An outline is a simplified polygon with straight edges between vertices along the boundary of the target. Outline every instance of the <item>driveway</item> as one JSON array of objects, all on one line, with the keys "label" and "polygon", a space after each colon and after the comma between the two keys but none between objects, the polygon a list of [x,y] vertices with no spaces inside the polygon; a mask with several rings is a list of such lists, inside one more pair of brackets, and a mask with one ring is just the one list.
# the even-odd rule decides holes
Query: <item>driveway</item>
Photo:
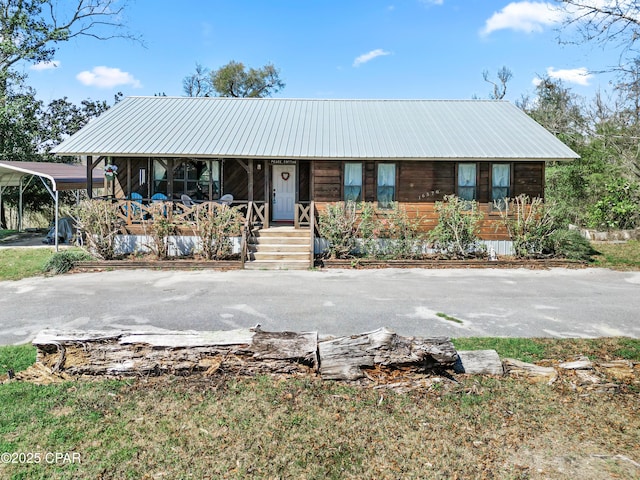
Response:
[{"label": "driveway", "polygon": [[625,336],[640,338],[640,272],[618,272],[602,269],[505,270],[501,269],[383,269],[377,270],[279,271],[199,271],[179,272],[144,270],[73,274],[45,278],[40,277],[11,282],[0,282],[0,344],[14,344],[30,341],[37,332],[47,327],[61,329],[143,329],[214,330],[250,327],[259,322],[264,330],[316,331],[335,335],[362,333],[385,325],[403,335],[467,337],[471,336],[574,337]]}]

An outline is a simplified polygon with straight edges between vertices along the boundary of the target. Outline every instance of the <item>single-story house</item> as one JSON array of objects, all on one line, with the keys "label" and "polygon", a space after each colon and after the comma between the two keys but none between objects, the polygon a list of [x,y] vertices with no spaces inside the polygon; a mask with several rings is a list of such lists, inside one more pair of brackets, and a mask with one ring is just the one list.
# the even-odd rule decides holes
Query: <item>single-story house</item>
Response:
[{"label": "single-story house", "polygon": [[[53,150],[56,155],[87,156],[87,170],[108,162],[118,167],[114,181],[110,182],[109,195],[121,201],[162,199],[179,203],[187,196],[197,201],[215,201],[225,194],[232,194],[235,205],[247,205],[247,214],[263,228],[287,223],[298,229],[309,227],[316,212],[322,210],[327,203],[351,200],[374,202],[381,211],[395,201],[428,220],[425,229],[435,224],[434,203],[451,194],[478,201],[485,214],[481,237],[487,240],[507,240],[506,232],[498,227],[500,217],[493,201],[522,194],[544,197],[545,162],[573,160],[579,156],[513,104],[505,101],[479,100],[359,100],[152,97],[130,97],[123,100]],[[135,234],[135,222],[128,216],[128,229]]]}]

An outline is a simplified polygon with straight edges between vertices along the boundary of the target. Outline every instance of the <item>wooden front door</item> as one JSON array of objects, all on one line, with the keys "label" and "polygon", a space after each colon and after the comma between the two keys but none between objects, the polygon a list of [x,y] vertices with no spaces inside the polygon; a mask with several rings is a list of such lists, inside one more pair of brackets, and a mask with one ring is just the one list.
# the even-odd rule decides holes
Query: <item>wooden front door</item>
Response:
[{"label": "wooden front door", "polygon": [[296,191],[295,187],[296,181],[296,165],[272,165],[272,217],[273,221],[294,221],[295,199]]}]

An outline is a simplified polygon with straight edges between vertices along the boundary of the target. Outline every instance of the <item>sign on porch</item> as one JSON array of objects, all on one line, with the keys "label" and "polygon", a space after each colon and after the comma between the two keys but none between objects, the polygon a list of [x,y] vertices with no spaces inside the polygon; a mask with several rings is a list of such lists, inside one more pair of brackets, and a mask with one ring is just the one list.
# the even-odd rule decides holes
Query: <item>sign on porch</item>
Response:
[{"label": "sign on porch", "polygon": [[277,160],[271,160],[270,163],[272,165],[295,165],[297,161],[293,160],[281,160],[275,159]]}]

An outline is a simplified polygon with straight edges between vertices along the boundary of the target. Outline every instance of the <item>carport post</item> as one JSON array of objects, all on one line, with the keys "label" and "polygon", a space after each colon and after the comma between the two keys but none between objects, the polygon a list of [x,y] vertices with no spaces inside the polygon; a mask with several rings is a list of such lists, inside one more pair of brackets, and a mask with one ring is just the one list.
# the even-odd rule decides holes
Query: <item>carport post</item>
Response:
[{"label": "carport post", "polygon": [[22,231],[22,226],[23,220],[22,215],[23,217],[23,184],[24,176],[22,176],[21,178],[20,176],[19,195],[18,216],[18,232]]},{"label": "carport post", "polygon": [[59,250],[59,240],[58,236],[59,220],[59,193],[56,189],[55,194],[55,249],[57,253]]}]

